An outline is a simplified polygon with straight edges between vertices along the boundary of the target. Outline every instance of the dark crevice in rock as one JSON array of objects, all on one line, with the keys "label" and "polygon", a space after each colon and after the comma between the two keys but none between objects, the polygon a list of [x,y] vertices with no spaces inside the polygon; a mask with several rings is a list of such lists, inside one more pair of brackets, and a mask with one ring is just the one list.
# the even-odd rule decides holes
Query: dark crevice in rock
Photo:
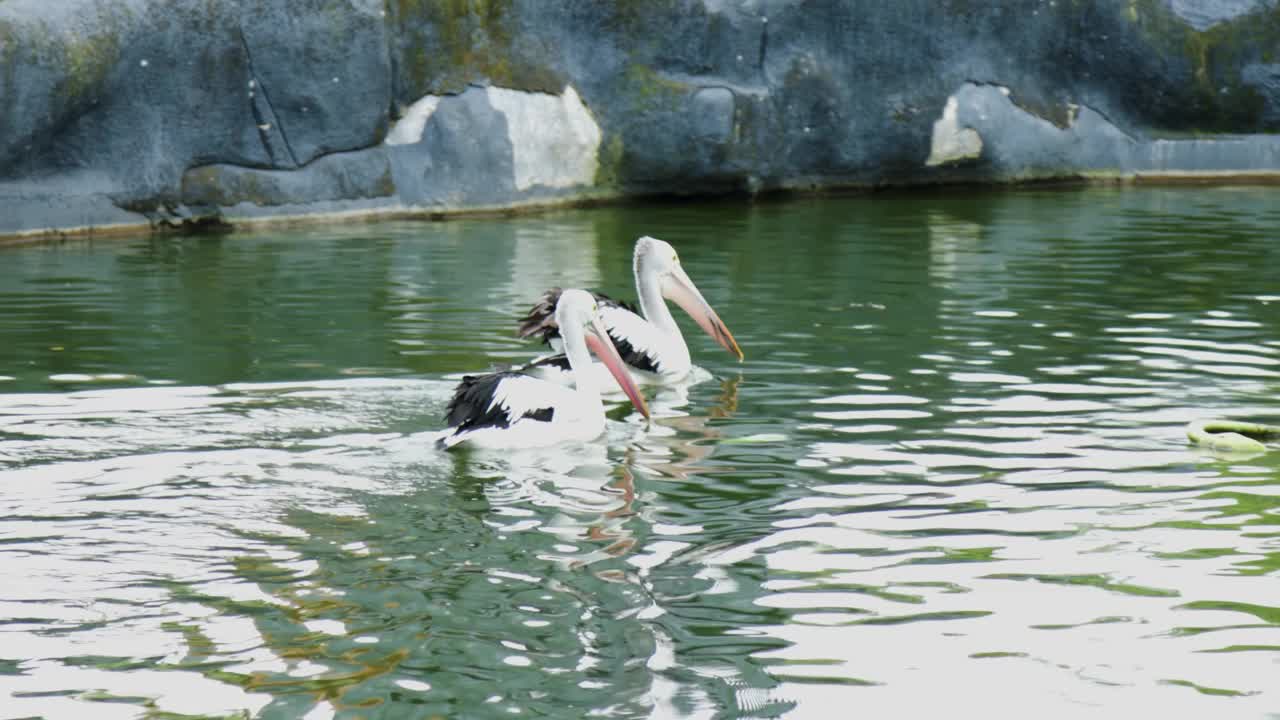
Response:
[{"label": "dark crevice in rock", "polygon": [[164,220],[159,223],[152,222],[153,229],[164,231],[173,231],[194,234],[219,234],[232,232],[235,228],[233,224],[227,221],[218,212],[207,214],[197,214],[187,218],[183,218],[176,222]]},{"label": "dark crevice in rock", "polygon": [[990,87],[998,89],[1004,89],[1009,91],[1011,98],[1012,96],[1012,88],[1004,83],[990,80],[984,80],[971,77],[965,79],[964,83],[979,87]]},{"label": "dark crevice in rock", "polygon": [[696,85],[694,89],[695,91],[706,90],[724,90],[730,92],[736,98],[738,97],[738,93],[736,92],[734,87],[728,84],[718,83],[712,83],[710,84],[704,84]]},{"label": "dark crevice in rock", "polygon": [[762,17],[761,22],[760,43],[758,53],[757,69],[763,73],[766,59],[768,43],[768,22],[767,17]]},{"label": "dark crevice in rock", "polygon": [[113,199],[112,203],[122,210],[144,217],[153,230],[164,231],[199,232],[227,232],[234,228],[216,209],[192,208],[180,203],[152,198],[143,200],[122,201]]},{"label": "dark crevice in rock", "polygon": [[[265,168],[254,165],[220,161],[206,162],[190,166],[183,171],[183,175],[206,168],[218,166],[247,170],[274,172],[300,172],[328,158],[345,155],[354,155],[375,150],[384,147],[382,141],[365,146],[320,154],[305,164],[299,164],[291,168]],[[138,212],[131,208],[123,208]]]},{"label": "dark crevice in rock", "polygon": [[1051,124],[1060,130],[1069,130],[1076,120],[1080,106],[1072,103],[1048,101],[1042,98],[1038,100],[1029,98],[1023,93],[1006,84],[994,81],[969,78],[966,83],[980,87],[993,87],[1003,92],[1014,106],[1035,117]]},{"label": "dark crevice in rock", "polygon": [[384,134],[389,133],[391,128],[401,115],[398,99],[399,95],[398,80],[401,70],[398,60],[398,54],[395,50],[400,40],[398,33],[399,27],[399,18],[395,10],[394,4],[387,0],[383,4],[383,15],[385,31],[385,45],[389,74],[391,85],[388,95],[388,103],[386,116],[388,120]]},{"label": "dark crevice in rock", "polygon": [[272,146],[270,135],[272,128],[278,129],[288,157],[288,164],[296,169],[300,165],[289,141],[287,133],[270,100],[268,90],[255,71],[251,51],[243,32],[243,28],[237,28],[238,36],[245,55],[249,73],[253,83],[253,94],[261,92],[267,113],[263,112],[251,94],[251,107],[262,143],[273,164],[278,165],[282,164],[277,158]]},{"label": "dark crevice in rock", "polygon": [[1131,142],[1136,143],[1144,142],[1143,139],[1135,135],[1108,116],[1106,113],[1095,107],[1084,105],[1079,105],[1083,109],[1087,109],[1096,114],[1127,139]]}]

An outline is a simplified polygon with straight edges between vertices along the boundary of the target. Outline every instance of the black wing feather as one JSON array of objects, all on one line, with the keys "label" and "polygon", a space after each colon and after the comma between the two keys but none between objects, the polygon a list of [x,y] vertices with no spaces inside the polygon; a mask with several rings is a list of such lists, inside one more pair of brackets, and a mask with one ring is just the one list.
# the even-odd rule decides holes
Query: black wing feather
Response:
[{"label": "black wing feather", "polygon": [[657,373],[659,369],[658,361],[647,353],[638,350],[627,340],[619,337],[610,332],[609,337],[625,364],[638,370]]},{"label": "black wing feather", "polygon": [[[521,338],[536,337],[549,346],[551,339],[561,336],[555,320],[555,309],[563,290],[558,287],[553,287],[545,292],[520,321],[516,334]],[[600,305],[619,307],[639,315],[639,310],[634,304],[615,299],[603,293],[593,292],[593,296]]]},{"label": "black wing feather", "polygon": [[559,336],[559,331],[554,319],[555,309],[563,290],[558,287],[553,287],[545,292],[520,321],[517,331],[518,337],[524,338],[535,336],[541,339],[544,343],[549,344],[551,339]]},{"label": "black wing feather", "polygon": [[492,403],[498,385],[503,379],[522,375],[517,371],[502,371],[483,375],[469,375],[463,377],[447,407],[445,421],[447,426],[455,428],[460,432],[485,427],[506,428],[515,420],[526,418],[546,422],[550,422],[554,414],[554,408],[543,408],[526,411],[519,419],[510,417],[505,407]]},{"label": "black wing feather", "polygon": [[617,300],[603,293],[597,292],[593,292],[594,297],[601,306],[616,306],[640,316],[640,311],[635,304],[620,300]]},{"label": "black wing feather", "polygon": [[545,357],[531,362],[519,368],[516,372],[527,372],[532,369],[543,367],[554,367],[567,373],[571,368],[567,355],[561,354]]},{"label": "black wing feather", "polygon": [[550,422],[554,415],[554,408],[549,407],[528,411],[524,414],[524,417],[537,421],[546,422]]}]

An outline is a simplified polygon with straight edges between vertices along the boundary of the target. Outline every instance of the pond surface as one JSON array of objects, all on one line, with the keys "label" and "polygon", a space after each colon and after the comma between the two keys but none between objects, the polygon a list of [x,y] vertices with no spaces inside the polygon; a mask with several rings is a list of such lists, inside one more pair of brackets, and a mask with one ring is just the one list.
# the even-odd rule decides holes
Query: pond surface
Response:
[{"label": "pond surface", "polygon": [[[1276,717],[1280,702],[1280,455],[1217,456],[1186,444],[1187,422],[1221,416],[1275,422],[1280,410],[1280,197],[1277,189],[1126,189],[890,194],[781,203],[659,206],[570,211],[524,218],[360,225],[215,237],[118,240],[0,249],[0,708],[4,718],[854,717]],[[543,452],[441,454],[429,444],[459,374],[529,358],[539,349],[512,337],[513,321],[547,285],[586,286],[631,298],[630,246],[641,233],[666,238],[747,353],[741,365],[676,311],[708,380],[654,395],[651,427],[619,406],[601,442]]]}]

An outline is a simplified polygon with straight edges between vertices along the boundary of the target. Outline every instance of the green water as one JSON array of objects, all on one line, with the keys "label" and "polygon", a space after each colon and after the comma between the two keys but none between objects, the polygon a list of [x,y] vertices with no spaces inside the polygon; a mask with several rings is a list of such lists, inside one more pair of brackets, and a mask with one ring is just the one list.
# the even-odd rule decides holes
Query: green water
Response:
[{"label": "green water", "polygon": [[[576,211],[510,219],[360,225],[195,238],[145,238],[0,249],[0,718],[397,718],[1276,717],[1280,701],[1280,452],[1226,458],[1187,446],[1182,427],[1195,418],[1228,417],[1276,422],[1280,409],[1280,190],[1128,189],[869,196],[757,205],[662,206]],[[513,321],[547,285],[588,286],[631,298],[630,250],[640,233],[666,238],[747,353],[741,365],[679,315],[707,381],[652,396],[653,425],[616,410],[606,437],[589,446],[516,454],[443,454],[429,444],[458,375],[527,358],[538,350],[513,338]]]}]

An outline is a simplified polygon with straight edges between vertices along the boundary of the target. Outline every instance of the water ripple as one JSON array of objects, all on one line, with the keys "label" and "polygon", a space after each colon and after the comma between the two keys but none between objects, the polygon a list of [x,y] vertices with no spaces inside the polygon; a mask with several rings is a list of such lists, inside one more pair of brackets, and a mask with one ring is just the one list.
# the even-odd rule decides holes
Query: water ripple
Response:
[{"label": "water ripple", "polygon": [[[1276,266],[1274,191],[1193,189],[874,196],[734,207],[660,206],[430,224],[394,224],[205,239],[165,239],[21,249],[3,266],[0,390],[0,698],[17,717],[207,716],[300,717],[414,716],[825,717],[841,705],[872,715],[931,716],[968,706],[1006,717],[1156,714],[1261,718],[1276,707],[1273,677],[1279,643],[1276,453],[1228,458],[1187,446],[1183,426],[1206,417],[1275,418],[1280,326],[1267,268]],[[605,442],[570,450],[445,455],[429,442],[457,374],[521,360],[535,350],[511,336],[511,322],[546,285],[582,283],[629,297],[630,238],[644,232],[667,238],[748,353],[741,365],[696,331],[688,336],[702,382],[652,394],[653,423],[611,421]]]}]

